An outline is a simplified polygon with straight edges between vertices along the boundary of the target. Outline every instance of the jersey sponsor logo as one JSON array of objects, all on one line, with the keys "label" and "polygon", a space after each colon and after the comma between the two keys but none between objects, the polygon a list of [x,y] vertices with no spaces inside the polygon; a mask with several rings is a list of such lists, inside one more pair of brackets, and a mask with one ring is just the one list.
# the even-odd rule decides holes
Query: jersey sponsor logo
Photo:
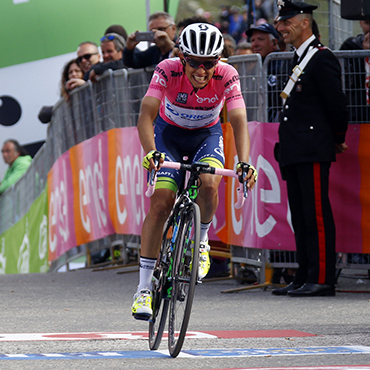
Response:
[{"label": "jersey sponsor logo", "polygon": [[234,83],[237,81],[239,81],[239,77],[238,75],[234,75],[225,85],[225,88]]},{"label": "jersey sponsor logo", "polygon": [[219,99],[216,93],[215,96],[211,98],[205,97],[206,98],[198,97],[197,98],[197,103],[201,104],[206,102],[207,103],[211,103],[213,104],[220,100]]},{"label": "jersey sponsor logo", "polygon": [[200,121],[208,118],[212,116],[212,113],[208,114],[191,114],[184,112],[179,112],[173,105],[167,104],[166,107],[166,109],[170,111],[175,117],[179,117],[190,121]]},{"label": "jersey sponsor logo", "polygon": [[181,72],[171,71],[171,77],[178,77],[182,76],[183,73]]},{"label": "jersey sponsor logo", "polygon": [[168,78],[166,74],[165,70],[157,66],[155,70],[155,73],[162,75],[165,80],[168,81]]},{"label": "jersey sponsor logo", "polygon": [[187,103],[188,95],[189,94],[185,93],[179,92],[176,98],[176,102],[178,103],[185,104]]},{"label": "jersey sponsor logo", "polygon": [[[167,78],[165,79],[160,76],[160,75],[155,72],[154,73],[152,78],[152,82],[156,84],[158,84],[164,87],[167,87]],[[151,84],[151,87],[153,87],[153,84]]]},{"label": "jersey sponsor logo", "polygon": [[166,96],[165,101],[165,114],[167,118],[173,122],[178,126],[188,128],[190,129],[195,128],[200,128],[209,125],[217,120],[222,107],[222,102],[215,107],[209,111],[205,112],[199,111],[192,109],[179,107],[172,104]]},{"label": "jersey sponsor logo", "polygon": [[226,95],[233,91],[234,90],[240,91],[240,85],[237,83],[235,83],[229,86],[229,87],[225,89],[225,93]]},{"label": "jersey sponsor logo", "polygon": [[159,86],[154,84],[150,84],[150,89],[163,91],[163,86]]},{"label": "jersey sponsor logo", "polygon": [[216,80],[222,80],[224,76],[218,75],[213,75],[213,77],[212,78]]}]

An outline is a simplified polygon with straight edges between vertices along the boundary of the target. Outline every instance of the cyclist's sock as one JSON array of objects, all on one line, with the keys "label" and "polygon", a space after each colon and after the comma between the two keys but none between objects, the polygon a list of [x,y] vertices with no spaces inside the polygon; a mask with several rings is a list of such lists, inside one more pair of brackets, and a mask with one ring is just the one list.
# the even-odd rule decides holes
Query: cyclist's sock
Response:
[{"label": "cyclist's sock", "polygon": [[152,258],[140,257],[140,264],[139,275],[140,279],[137,291],[139,292],[139,291],[143,289],[147,289],[151,290],[152,288],[152,281],[153,273],[157,259],[156,258]]},{"label": "cyclist's sock", "polygon": [[204,224],[206,223],[201,223],[200,236],[200,241],[208,241],[208,232],[212,223],[212,221],[209,221],[211,222]]}]

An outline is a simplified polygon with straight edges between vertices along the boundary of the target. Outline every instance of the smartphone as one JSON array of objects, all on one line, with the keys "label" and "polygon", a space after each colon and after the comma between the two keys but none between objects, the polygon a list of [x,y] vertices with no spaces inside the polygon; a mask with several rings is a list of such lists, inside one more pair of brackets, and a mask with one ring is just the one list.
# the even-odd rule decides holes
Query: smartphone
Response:
[{"label": "smartphone", "polygon": [[149,31],[147,32],[136,32],[135,35],[135,40],[138,41],[153,41],[154,39],[154,33],[153,31]]}]

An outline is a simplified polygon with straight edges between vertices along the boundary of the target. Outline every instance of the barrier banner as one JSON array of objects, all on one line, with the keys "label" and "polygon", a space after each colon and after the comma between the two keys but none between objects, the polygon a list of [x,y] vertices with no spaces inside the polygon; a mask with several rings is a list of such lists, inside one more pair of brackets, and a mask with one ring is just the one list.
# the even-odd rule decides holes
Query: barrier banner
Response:
[{"label": "barrier banner", "polygon": [[115,129],[108,131],[109,171],[109,211],[112,222],[117,233],[140,235],[142,223],[149,208],[149,200],[144,194],[146,190],[147,178],[147,171],[144,170],[141,163],[144,155],[138,136],[136,126],[122,129]]},{"label": "barrier banner", "polygon": [[48,268],[47,213],[47,192],[45,189],[38,198],[34,201],[26,215],[0,236],[0,274],[28,273],[39,272],[47,272]]},{"label": "barrier banner", "polygon": [[[248,247],[270,249],[295,250],[295,243],[287,197],[286,184],[281,178],[279,167],[274,157],[273,150],[275,144],[278,140],[278,123],[264,123],[250,122],[249,127],[251,142],[250,163],[254,164],[259,174],[256,186],[249,194],[249,198],[241,210],[235,210],[233,204],[236,196],[232,189],[234,186],[227,181],[225,210],[226,228],[217,233],[223,242]],[[370,253],[370,149],[368,144],[370,140],[370,125],[349,125],[346,140],[349,148],[345,153],[337,155],[337,161],[332,164],[330,171],[330,189],[329,193],[336,226],[337,252],[354,253]],[[226,126],[225,132],[227,167],[232,166],[232,161],[236,162],[231,126]]]},{"label": "barrier banner", "polygon": [[59,158],[54,164],[48,175],[49,193],[49,261],[56,259],[73,247],[117,233],[140,235],[142,222],[149,207],[149,199],[145,197],[146,183],[146,172],[141,165],[141,160],[144,155],[142,151],[136,127],[113,129],[102,133],[73,147]]},{"label": "barrier banner", "polygon": [[[140,235],[142,223],[149,208],[149,199],[144,195],[147,187],[147,172],[140,166],[144,155],[139,140],[136,127],[111,129],[77,145],[61,156],[53,166],[48,177],[49,213],[49,261],[53,260],[75,246],[116,233]],[[279,167],[274,157],[273,148],[278,139],[278,123],[249,122],[251,141],[250,162],[256,167],[259,174],[257,183],[241,210],[235,210],[237,180],[226,177],[220,186],[220,202],[210,233],[210,240],[221,239],[224,243],[247,247],[270,249],[295,250],[294,237],[292,229],[285,182],[281,179]],[[344,153],[337,156],[337,161],[332,164],[330,176],[330,194],[337,231],[337,252],[370,253],[370,165],[370,150],[368,144],[370,140],[370,125],[350,125],[346,139],[349,149]],[[237,161],[231,124],[224,124],[226,168],[235,168]]]},{"label": "barrier banner", "polygon": [[48,217],[49,253],[49,261],[55,260],[70,249],[77,245],[76,241],[74,215],[74,192],[72,184],[72,175],[70,159],[70,151],[66,151],[61,157],[59,157],[48,174]]}]

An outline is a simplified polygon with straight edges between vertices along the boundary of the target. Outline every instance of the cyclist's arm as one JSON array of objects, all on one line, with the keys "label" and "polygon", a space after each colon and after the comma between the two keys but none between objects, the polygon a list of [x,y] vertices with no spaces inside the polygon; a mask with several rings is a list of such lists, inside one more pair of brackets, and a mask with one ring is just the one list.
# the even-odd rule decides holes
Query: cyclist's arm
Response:
[{"label": "cyclist's arm", "polygon": [[140,141],[145,153],[156,149],[154,135],[153,123],[158,113],[160,105],[160,100],[156,98],[149,96],[145,96],[142,101],[142,103],[137,125]]},{"label": "cyclist's arm", "polygon": [[230,122],[233,128],[234,136],[235,143],[238,156],[238,160],[244,162],[249,163],[250,139],[248,128],[246,110],[242,108],[236,108],[228,111]]},{"label": "cyclist's arm", "polygon": [[[250,139],[248,127],[246,110],[243,108],[236,108],[228,111],[230,122],[233,128],[235,144],[239,162],[249,163],[250,143]],[[248,182],[248,188],[251,189],[254,187],[255,181],[252,170],[250,170],[247,176]]]}]

